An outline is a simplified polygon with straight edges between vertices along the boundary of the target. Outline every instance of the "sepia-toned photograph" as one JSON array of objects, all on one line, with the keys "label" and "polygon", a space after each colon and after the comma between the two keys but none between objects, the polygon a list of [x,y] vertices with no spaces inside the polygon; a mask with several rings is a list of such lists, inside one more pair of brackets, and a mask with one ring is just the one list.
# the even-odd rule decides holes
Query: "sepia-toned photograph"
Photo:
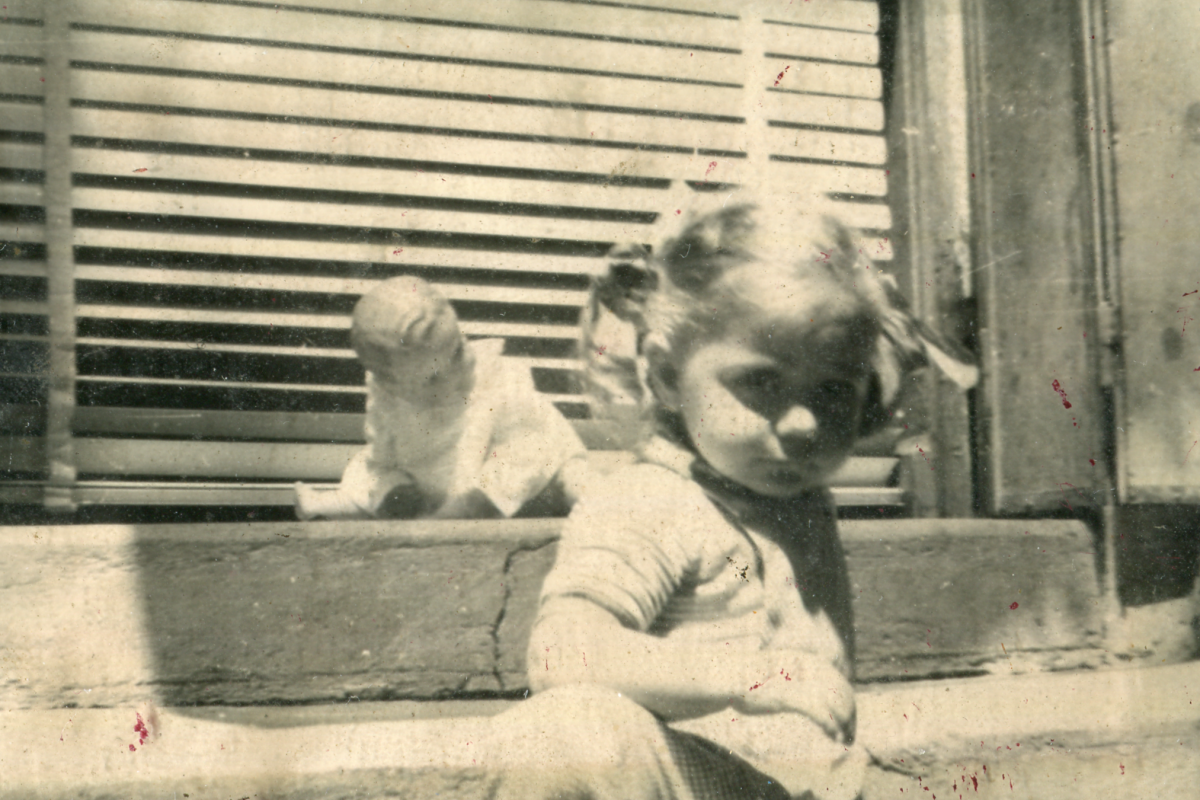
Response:
[{"label": "sepia-toned photograph", "polygon": [[383,800],[937,800],[1190,800],[1200,793],[1200,72],[1200,6],[1175,0],[0,0],[0,800]]}]

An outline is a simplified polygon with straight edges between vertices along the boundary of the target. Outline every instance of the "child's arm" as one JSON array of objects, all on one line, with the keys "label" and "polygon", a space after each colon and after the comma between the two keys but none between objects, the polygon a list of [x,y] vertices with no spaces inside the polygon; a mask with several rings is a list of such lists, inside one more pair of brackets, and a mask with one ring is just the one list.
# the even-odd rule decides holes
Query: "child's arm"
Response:
[{"label": "child's arm", "polygon": [[835,737],[847,728],[854,712],[853,690],[838,669],[815,655],[798,651],[756,650],[718,644],[705,651],[627,628],[610,612],[587,599],[561,596],[546,598],[529,647],[529,678],[535,691],[566,684],[595,683],[614,689],[667,720],[689,718],[714,712],[731,705],[743,714],[794,712],[805,715]]}]

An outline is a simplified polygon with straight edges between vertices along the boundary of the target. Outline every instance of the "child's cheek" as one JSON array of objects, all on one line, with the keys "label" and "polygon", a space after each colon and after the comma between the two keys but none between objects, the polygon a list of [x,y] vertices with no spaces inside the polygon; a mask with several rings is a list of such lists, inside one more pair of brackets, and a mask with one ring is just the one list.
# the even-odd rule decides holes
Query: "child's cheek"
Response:
[{"label": "child's cheek", "polygon": [[719,447],[741,446],[753,442],[761,446],[770,436],[770,426],[768,421],[739,402],[729,393],[720,393],[715,395],[710,393],[702,407],[693,408],[686,417],[690,434],[696,444],[703,442]]}]

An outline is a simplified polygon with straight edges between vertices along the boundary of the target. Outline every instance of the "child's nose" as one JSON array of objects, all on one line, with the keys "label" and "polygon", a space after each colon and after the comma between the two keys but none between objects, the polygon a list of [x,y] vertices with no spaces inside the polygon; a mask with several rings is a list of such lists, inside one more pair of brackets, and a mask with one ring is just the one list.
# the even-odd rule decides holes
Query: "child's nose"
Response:
[{"label": "child's nose", "polygon": [[794,405],[774,424],[776,436],[784,442],[791,442],[808,441],[815,437],[818,429],[817,419],[807,407],[800,405]]}]

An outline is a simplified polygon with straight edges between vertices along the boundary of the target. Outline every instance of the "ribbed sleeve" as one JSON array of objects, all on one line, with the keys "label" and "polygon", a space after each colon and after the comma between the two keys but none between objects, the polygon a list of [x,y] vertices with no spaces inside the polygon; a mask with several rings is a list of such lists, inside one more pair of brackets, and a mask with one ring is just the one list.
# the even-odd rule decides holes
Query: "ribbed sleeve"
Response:
[{"label": "ribbed sleeve", "polygon": [[582,597],[600,605],[632,628],[644,631],[651,626],[675,591],[694,571],[698,556],[704,549],[697,526],[698,519],[714,513],[710,503],[696,485],[663,468],[650,465],[639,465],[606,478],[602,486],[595,487],[576,505],[564,529],[555,566],[543,586],[543,599],[558,596]]}]

